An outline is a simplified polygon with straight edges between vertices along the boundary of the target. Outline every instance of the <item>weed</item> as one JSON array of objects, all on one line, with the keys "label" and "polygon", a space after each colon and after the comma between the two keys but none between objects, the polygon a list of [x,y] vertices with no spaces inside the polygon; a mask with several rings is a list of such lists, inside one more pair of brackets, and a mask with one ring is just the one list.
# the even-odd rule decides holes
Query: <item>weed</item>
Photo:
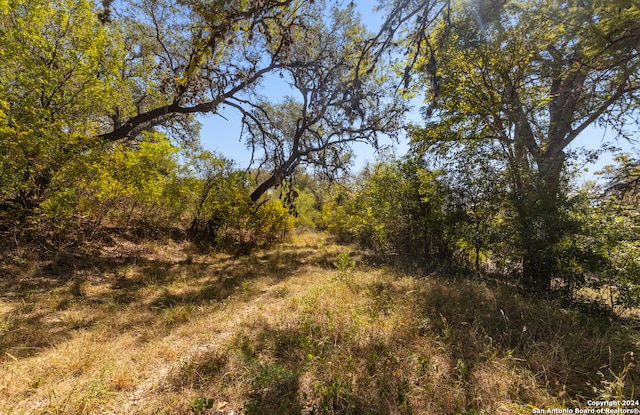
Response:
[{"label": "weed", "polygon": [[298,400],[298,373],[276,364],[260,364],[257,375],[254,378],[252,384],[254,389],[246,406],[246,411],[248,415],[267,414],[291,414],[300,413],[301,409],[301,405]]},{"label": "weed", "polygon": [[431,362],[429,357],[419,356],[416,357],[417,365],[417,373],[418,377],[421,377],[427,374],[429,370]]},{"label": "weed", "polygon": [[337,270],[337,279],[342,282],[352,282],[353,276],[355,269],[355,261],[349,258],[349,254],[345,253],[339,253],[337,260],[333,264]]},{"label": "weed", "polygon": [[37,389],[41,386],[43,381],[42,378],[43,377],[37,376],[34,380],[33,379],[29,385],[29,387],[32,389]]},{"label": "weed", "polygon": [[[633,353],[628,353],[625,357],[625,363],[622,369],[617,373],[609,367],[605,372],[601,371],[596,372],[601,378],[600,387],[594,387],[594,392],[597,393],[597,399],[607,401],[611,401],[615,400],[619,401],[634,398],[635,386],[631,381],[631,385],[626,385],[632,380],[629,379],[630,371],[635,368],[634,356]],[[626,357],[628,357],[630,361],[626,362]]]},{"label": "weed", "polygon": [[461,381],[465,382],[469,380],[469,376],[471,372],[469,367],[467,363],[466,364],[464,360],[458,358],[456,365]]},{"label": "weed", "polygon": [[210,398],[201,397],[197,397],[192,400],[191,405],[191,412],[195,415],[201,414],[207,410],[213,408],[214,404],[214,400]]},{"label": "weed", "polygon": [[316,385],[317,393],[320,399],[320,405],[323,410],[329,413],[333,413],[334,411],[341,412],[342,409],[349,413],[349,409],[353,409],[353,405],[349,401],[349,396],[353,393],[349,383],[342,379],[339,374],[335,374],[329,381]]}]

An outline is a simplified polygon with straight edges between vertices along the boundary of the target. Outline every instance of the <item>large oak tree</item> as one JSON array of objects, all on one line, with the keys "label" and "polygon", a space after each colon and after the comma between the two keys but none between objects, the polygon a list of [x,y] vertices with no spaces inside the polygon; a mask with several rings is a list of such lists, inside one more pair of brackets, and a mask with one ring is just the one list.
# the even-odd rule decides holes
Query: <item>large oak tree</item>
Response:
[{"label": "large oak tree", "polygon": [[[272,180],[260,187],[256,195],[285,177],[300,160],[329,161],[328,152],[341,153],[349,140],[375,140],[365,129],[381,130],[381,120],[375,117],[380,113],[383,91],[375,68],[378,60],[369,55],[365,46],[371,43],[352,15],[330,16],[324,1],[263,0],[259,1],[142,0],[138,1],[45,0],[0,2],[0,176],[4,185],[0,193],[0,212],[14,222],[38,211],[45,201],[66,190],[82,173],[87,156],[123,140],[138,140],[146,130],[159,130],[182,142],[198,139],[197,114],[217,114],[224,107],[232,107],[244,114],[246,126],[261,133],[246,135],[253,149],[265,153],[263,160],[276,160],[283,142],[272,145],[266,137],[273,137],[275,129],[293,133],[288,139],[302,144],[301,136],[313,135],[325,145],[294,145],[293,159],[273,165]],[[269,76],[282,76],[301,94],[298,99],[299,125],[276,128],[277,106],[265,104],[258,92]],[[354,134],[337,132],[341,125]],[[347,110],[355,116],[340,119]],[[324,25],[334,25],[334,34]]]},{"label": "large oak tree", "polygon": [[424,149],[443,143],[471,146],[479,142],[491,141],[501,148],[500,156],[490,162],[506,167],[510,200],[514,209],[522,255],[523,283],[527,287],[543,291],[549,290],[554,272],[554,247],[568,231],[561,212],[562,181],[567,162],[567,147],[591,125],[606,125],[622,133],[637,114],[640,85],[640,8],[627,0],[547,1],[522,1],[516,0],[456,4],[443,21],[422,40],[423,55],[415,65],[428,96],[427,125],[412,131],[413,142]]}]

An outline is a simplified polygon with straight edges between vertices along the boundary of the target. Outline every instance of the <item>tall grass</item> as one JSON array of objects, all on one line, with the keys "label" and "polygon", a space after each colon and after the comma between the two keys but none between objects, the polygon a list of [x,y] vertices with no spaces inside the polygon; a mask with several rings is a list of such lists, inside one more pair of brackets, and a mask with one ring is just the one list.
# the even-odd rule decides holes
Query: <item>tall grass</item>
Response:
[{"label": "tall grass", "polygon": [[640,346],[636,323],[574,308],[564,308],[558,301],[527,298],[508,287],[491,287],[469,280],[453,280],[444,275],[422,276],[420,269],[413,274],[400,267],[367,264],[361,252],[332,244],[325,236],[303,233],[272,249],[242,256],[200,251],[185,241],[116,239],[100,245],[88,246],[55,262],[30,263],[26,268],[4,263],[6,277],[0,281],[0,413],[65,414],[111,413],[168,414],[244,413],[249,414],[531,414],[533,409],[585,406],[588,399],[632,398],[640,378],[635,362]]}]

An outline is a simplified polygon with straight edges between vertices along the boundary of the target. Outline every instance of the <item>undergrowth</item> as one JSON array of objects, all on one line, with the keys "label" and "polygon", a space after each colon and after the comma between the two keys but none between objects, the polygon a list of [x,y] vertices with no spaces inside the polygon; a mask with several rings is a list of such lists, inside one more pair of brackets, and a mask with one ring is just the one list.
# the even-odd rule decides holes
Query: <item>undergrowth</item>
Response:
[{"label": "undergrowth", "polygon": [[640,347],[636,323],[575,308],[564,308],[560,301],[529,298],[506,286],[489,287],[478,282],[381,265],[369,265],[362,253],[333,244],[322,235],[304,233],[272,249],[239,256],[196,250],[187,241],[118,239],[61,257],[57,262],[35,263],[32,257],[18,267],[14,258],[3,266],[7,276],[0,281],[0,413],[67,414],[107,413],[172,414],[531,414],[534,408],[585,408],[587,400],[634,398],[640,378],[636,361]]}]

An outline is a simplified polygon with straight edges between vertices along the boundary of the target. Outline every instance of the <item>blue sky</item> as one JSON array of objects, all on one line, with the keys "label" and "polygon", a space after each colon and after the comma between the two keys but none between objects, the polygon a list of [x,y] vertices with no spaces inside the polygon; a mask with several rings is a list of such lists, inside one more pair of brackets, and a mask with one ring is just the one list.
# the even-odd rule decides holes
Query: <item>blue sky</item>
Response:
[{"label": "blue sky", "polygon": [[[246,168],[251,161],[251,153],[240,140],[241,128],[241,115],[235,110],[231,108],[223,108],[219,115],[211,115],[201,116],[199,119],[203,126],[201,133],[202,143],[206,149],[216,151],[233,160],[242,168]],[[273,99],[278,100],[289,94],[295,95],[286,83],[276,75],[265,78],[263,82],[263,94]],[[376,2],[372,1],[355,1],[356,6],[365,24],[372,30],[376,29],[382,21],[382,13],[372,11]],[[355,156],[354,165],[356,170],[361,168],[369,161],[374,161],[376,156],[375,149],[365,144],[355,144],[353,147]],[[404,138],[398,143],[394,143],[389,139],[382,138],[380,145],[394,145],[398,154],[405,154],[409,148]],[[417,122],[420,117],[417,112],[413,116]]]},{"label": "blue sky", "polygon": [[[202,116],[199,119],[203,126],[201,133],[202,143],[206,149],[215,151],[235,161],[240,168],[248,167],[251,157],[251,153],[240,140],[241,126],[241,115],[235,110],[231,108],[223,108],[219,114]],[[615,135],[610,131],[605,131],[591,126],[581,134],[572,144],[572,148],[576,149],[582,147],[591,150],[601,147],[603,143],[612,143],[626,152],[632,151],[633,145],[625,140],[615,140]],[[263,94],[275,100],[279,100],[286,95],[293,93],[285,82],[277,76],[270,76],[263,81]],[[373,11],[374,1],[355,1],[356,5],[366,25],[373,30],[379,26],[382,18],[382,13]],[[374,161],[376,157],[376,151],[371,146],[364,144],[355,144],[353,148],[355,156],[354,165],[355,170],[359,170],[368,162]],[[585,165],[581,180],[588,180],[595,178],[593,174],[612,162],[613,154],[603,154],[595,164]],[[408,150],[408,145],[405,137],[401,137],[399,143],[393,143],[389,138],[380,140],[382,145],[393,145],[397,155],[404,155]],[[418,124],[422,122],[419,112],[420,102],[415,99],[414,108],[407,116],[407,120]]]}]

